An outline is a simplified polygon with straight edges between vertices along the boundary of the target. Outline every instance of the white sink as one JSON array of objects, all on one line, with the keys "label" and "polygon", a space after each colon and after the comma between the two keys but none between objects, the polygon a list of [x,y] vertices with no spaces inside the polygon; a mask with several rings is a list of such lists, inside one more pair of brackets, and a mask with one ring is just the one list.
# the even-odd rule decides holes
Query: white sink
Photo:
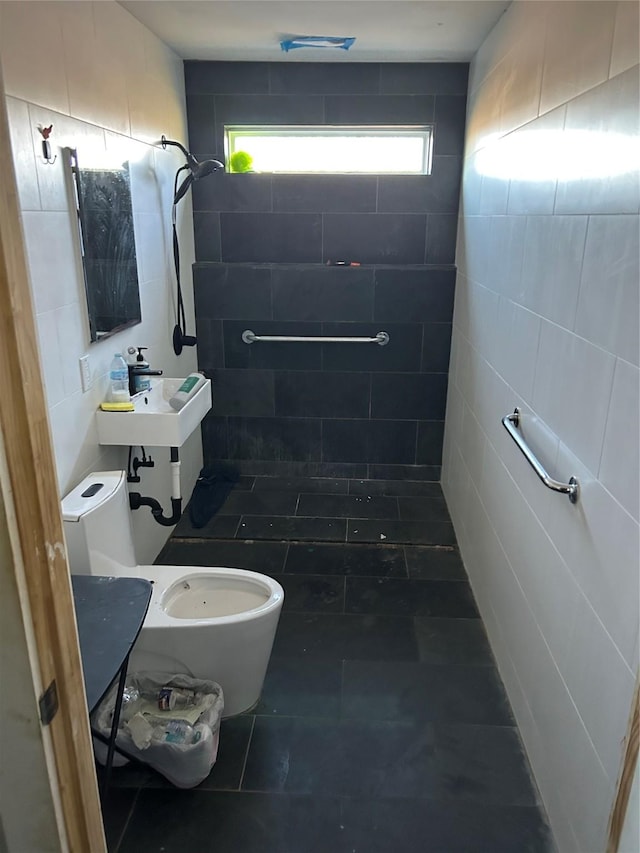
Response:
[{"label": "white sink", "polygon": [[211,382],[208,378],[205,383],[180,411],[175,411],[169,404],[169,400],[183,383],[184,379],[163,378],[152,381],[152,388],[146,392],[141,392],[133,397],[134,411],[124,412],[106,412],[99,409],[96,415],[99,443],[103,445],[118,445],[160,447],[161,446],[180,447],[200,423],[212,406],[211,389]]}]

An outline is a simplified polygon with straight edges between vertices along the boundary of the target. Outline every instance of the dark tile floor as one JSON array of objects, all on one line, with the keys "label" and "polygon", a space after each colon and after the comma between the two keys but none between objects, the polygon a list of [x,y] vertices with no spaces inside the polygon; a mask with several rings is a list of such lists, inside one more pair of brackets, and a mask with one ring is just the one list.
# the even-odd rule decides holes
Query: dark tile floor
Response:
[{"label": "dark tile floor", "polygon": [[276,576],[285,589],[285,602],[260,703],[251,712],[222,722],[219,757],[209,777],[195,790],[179,791],[152,770],[131,766],[115,770],[104,816],[111,853],[376,853],[552,853],[554,847],[516,727],[458,552],[440,486],[436,483],[243,477],[219,514],[203,530],[193,531],[185,516],[157,561],[162,563],[238,566]]}]

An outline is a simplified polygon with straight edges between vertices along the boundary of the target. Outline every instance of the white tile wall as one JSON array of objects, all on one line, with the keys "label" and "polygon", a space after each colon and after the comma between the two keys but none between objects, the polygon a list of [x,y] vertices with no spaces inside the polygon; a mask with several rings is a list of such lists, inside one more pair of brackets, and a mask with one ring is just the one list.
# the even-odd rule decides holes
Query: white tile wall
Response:
[{"label": "white tile wall", "polygon": [[554,209],[557,181],[553,168],[547,169],[551,174],[542,178],[535,167],[538,163],[531,163],[531,158],[541,157],[543,152],[548,153],[549,143],[555,137],[560,137],[564,128],[566,109],[564,105],[533,120],[507,137],[507,143],[516,156],[520,145],[520,156],[519,169],[513,169],[509,184],[508,213],[520,215],[527,214],[551,214]]},{"label": "white tile wall", "polygon": [[632,0],[626,2],[618,2],[617,4],[613,44],[609,76],[612,77],[633,66],[637,63],[638,37],[640,30],[640,5]]},{"label": "white tile wall", "polygon": [[559,175],[555,213],[636,213],[640,210],[640,188],[638,178],[638,149],[640,138],[637,115],[640,80],[636,66],[623,72],[568,103],[564,131],[574,138],[579,167],[573,166],[569,175]]},{"label": "white tile wall", "polygon": [[[564,670],[566,682],[575,703],[580,709],[585,726],[607,774],[612,781],[616,779],[623,751],[623,745],[635,683],[634,673],[628,667],[586,598],[580,597],[578,604],[578,610],[573,632],[568,644],[566,664]],[[598,679],[598,688],[605,701],[593,702],[593,677]]]},{"label": "white tile wall", "polygon": [[[14,167],[18,181],[19,204],[22,210],[40,210],[40,196],[37,175],[35,157],[30,126],[28,105],[24,102],[9,98],[7,102],[7,107],[14,159]],[[41,154],[41,150],[37,152]]]},{"label": "white tile wall", "polygon": [[[639,503],[638,177],[637,173],[638,129],[638,6],[632,2],[514,2],[495,27],[472,62],[457,257],[459,263],[442,481],[466,566],[506,684],[561,853],[593,853],[603,850],[638,663],[640,550]],[[515,404],[523,409],[523,433],[554,477],[578,476],[582,491],[577,505],[543,487],[499,421]],[[627,825],[624,853],[640,849],[637,826]]]},{"label": "white tile wall", "polygon": [[509,184],[492,173],[484,173],[481,180],[479,209],[478,211],[482,216],[506,214],[508,205]]},{"label": "white tile wall", "polygon": [[59,4],[44,2],[32,2],[26,10],[26,3],[2,3],[2,27],[0,33],[0,50],[2,61],[5,91],[24,101],[32,101],[64,114],[69,114],[69,99],[62,26]]},{"label": "white tile wall", "polygon": [[[130,345],[148,345],[150,362],[169,376],[184,376],[196,368],[196,353],[190,348],[178,359],[173,353],[169,337],[173,327],[170,216],[173,174],[182,161],[177,150],[163,151],[156,145],[162,134],[187,142],[182,61],[116,2],[0,3],[0,50],[14,159],[39,339],[40,353],[61,496],[89,472],[126,466],[126,449],[99,446],[95,426],[95,410],[106,394],[108,368],[114,352]],[[78,146],[80,152],[118,149],[130,160],[133,204],[143,323],[90,346],[81,263],[78,250],[75,212],[70,203],[62,148]],[[170,531],[156,524],[148,513],[140,511],[132,515],[137,556],[141,562],[152,562]],[[156,469],[144,471],[142,490],[170,508],[171,481],[167,449],[156,450]],[[181,448],[183,495],[188,498],[203,460],[199,431]],[[184,282],[189,283],[194,255],[190,200],[181,204],[178,217]],[[52,166],[42,163],[39,125],[54,124],[51,141],[56,160]],[[78,359],[88,354],[94,387],[82,393]],[[186,304],[190,328],[194,328],[192,295],[187,285]]]},{"label": "white tile wall", "polygon": [[500,97],[501,108],[500,115],[500,133],[504,134],[526,123],[538,115],[540,99],[540,87],[542,72],[542,53],[544,49],[546,24],[545,6],[539,12],[526,32],[521,32],[519,40],[515,43],[501,64],[503,68],[503,82]]},{"label": "white tile wall", "polygon": [[[536,361],[539,347],[541,319],[538,315],[530,311],[513,301],[503,298],[499,303],[495,337],[496,349],[495,367],[501,369],[503,378],[512,388],[517,389],[520,396],[530,404],[532,400]],[[510,358],[505,360],[502,355],[509,352]]]},{"label": "white tile wall", "polygon": [[598,471],[611,395],[615,358],[600,348],[558,326],[542,320],[533,396],[534,407],[541,417],[568,445],[593,473]]},{"label": "white tile wall", "polygon": [[100,3],[76,3],[64,6],[61,12],[65,61],[68,84],[70,115],[80,116],[86,121],[128,135],[130,128],[125,72],[123,64],[113,61],[120,53],[118,39],[113,36],[119,22],[108,8],[102,9]]},{"label": "white tile wall", "polygon": [[607,79],[611,60],[611,51],[615,19],[615,8],[610,2],[570,2],[557,3],[549,15],[545,46],[540,107],[540,113],[546,113],[560,104],[565,103]]},{"label": "white tile wall", "polygon": [[585,596],[589,601],[631,669],[635,669],[638,662],[638,602],[640,598],[638,559],[640,551],[640,533],[637,522],[628,515],[613,497],[561,442],[559,446],[557,471],[576,476],[580,483],[581,491],[579,505],[573,506],[566,500],[549,500],[546,510],[541,514],[546,528]]},{"label": "white tile wall", "polygon": [[[58,333],[55,323],[55,311],[46,311],[36,316],[41,361],[42,375],[48,406],[52,408],[63,401],[65,396],[63,371],[62,370],[62,360],[59,348]],[[48,354],[46,360],[42,356],[43,352]]]},{"label": "white tile wall", "polygon": [[36,314],[44,313],[73,303],[77,304],[82,296],[82,277],[81,264],[77,250],[75,223],[66,211],[24,211],[23,216],[23,226]]},{"label": "white tile wall", "polygon": [[639,456],[640,445],[637,434],[628,426],[638,422],[640,387],[640,369],[618,358],[616,363],[611,400],[604,440],[599,475],[600,481],[633,517],[637,522],[639,518],[639,496],[637,475],[640,463]]},{"label": "white tile wall", "polygon": [[459,253],[459,271],[463,274],[468,276],[473,271],[473,280],[482,285],[489,286],[488,277],[490,250],[489,236],[491,227],[491,218],[478,216],[471,219],[466,217],[460,221],[461,242],[461,249]]},{"label": "white tile wall", "polygon": [[[589,218],[576,317],[574,329],[577,334],[636,365],[640,364],[640,353],[638,332],[640,313],[640,235],[637,215],[596,215]],[[608,319],[607,324],[601,321],[605,315]]]},{"label": "white tile wall", "polygon": [[519,301],[542,316],[566,328],[573,328],[575,317],[586,236],[587,216],[529,216],[527,222]]},{"label": "white tile wall", "polygon": [[526,218],[518,216],[496,216],[491,218],[489,241],[489,257],[497,257],[501,259],[501,264],[492,264],[490,278],[485,275],[486,286],[510,298],[520,292],[525,241]]}]

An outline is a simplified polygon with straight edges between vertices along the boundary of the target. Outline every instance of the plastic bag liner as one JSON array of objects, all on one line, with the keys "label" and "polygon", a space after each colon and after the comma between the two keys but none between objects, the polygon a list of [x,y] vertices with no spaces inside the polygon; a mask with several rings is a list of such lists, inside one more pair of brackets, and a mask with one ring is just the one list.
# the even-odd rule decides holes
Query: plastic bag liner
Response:
[{"label": "plastic bag liner", "polygon": [[210,519],[224,503],[226,499],[239,477],[238,472],[230,466],[219,463],[214,465],[202,468],[192,494],[189,506],[189,515],[191,523],[194,528],[203,528]]},{"label": "plastic bag liner", "polygon": [[[219,740],[219,727],[224,705],[222,688],[216,682],[198,679],[185,675],[169,675],[161,673],[130,673],[127,677],[127,688],[137,688],[142,698],[156,702],[160,688],[168,686],[185,689],[214,696],[213,703],[199,717],[193,727],[198,738],[196,742],[188,743],[153,741],[144,749],[138,749],[121,716],[115,745],[130,756],[150,766],[179,788],[191,788],[202,782],[209,774],[216,760]],[[115,685],[91,717],[92,727],[105,737],[109,738],[117,688]],[[107,746],[94,739],[95,746],[102,746],[100,750],[96,748],[96,758],[103,764],[106,757]],[[158,716],[163,714],[159,709]]]}]

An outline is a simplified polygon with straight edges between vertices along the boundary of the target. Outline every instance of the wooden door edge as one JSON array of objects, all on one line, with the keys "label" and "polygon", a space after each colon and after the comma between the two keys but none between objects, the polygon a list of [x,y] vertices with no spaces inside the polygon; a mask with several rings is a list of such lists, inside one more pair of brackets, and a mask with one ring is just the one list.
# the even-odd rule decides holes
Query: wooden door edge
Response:
[{"label": "wooden door edge", "polygon": [[616,793],[609,821],[607,846],[606,853],[618,853],[636,768],[640,743],[640,682],[637,679],[625,741],[625,746]]},{"label": "wooden door edge", "polygon": [[3,435],[9,481],[11,508],[16,523],[11,547],[18,550],[16,563],[23,566],[41,680],[45,689],[55,681],[59,707],[48,727],[55,763],[55,776],[50,782],[61,805],[66,842],[71,853],[103,853],[106,849],[97,784],[68,564],[66,557],[55,467],[40,369],[34,315],[24,248],[2,76],[0,67],[0,160],[6,167],[0,187],[0,365],[0,429]]},{"label": "wooden door edge", "polygon": [[[0,524],[4,523],[8,535],[11,564],[9,572],[13,577],[23,629],[30,670],[29,674],[34,688],[34,707],[37,702],[37,697],[43,694],[43,687],[39,662],[24,566],[21,561],[21,552],[9,478],[9,471],[2,433],[0,429]],[[66,832],[59,787],[55,784],[49,786],[61,847],[66,850],[69,848]],[[41,726],[41,742],[46,766],[49,774],[55,777],[56,773],[53,746],[48,727]],[[0,851],[4,849],[0,842]]]}]

